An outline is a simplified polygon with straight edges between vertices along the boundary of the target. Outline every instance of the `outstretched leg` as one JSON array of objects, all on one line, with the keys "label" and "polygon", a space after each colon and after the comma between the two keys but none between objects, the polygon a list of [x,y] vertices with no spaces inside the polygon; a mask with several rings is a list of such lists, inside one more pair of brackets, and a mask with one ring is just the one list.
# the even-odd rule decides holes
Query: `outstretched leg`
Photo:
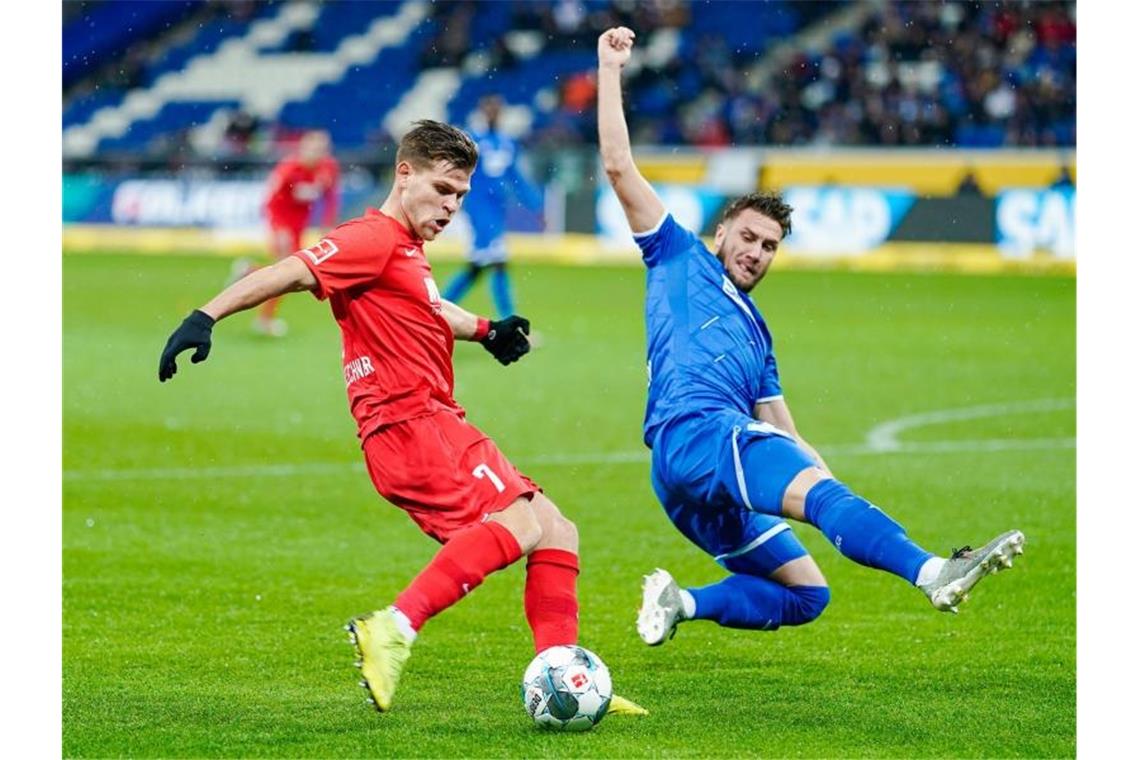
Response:
[{"label": "outstretched leg", "polygon": [[738,514],[724,513],[715,523],[719,536],[707,536],[697,542],[707,551],[715,545],[705,543],[730,536],[745,536],[744,540],[730,550],[715,557],[718,563],[733,574],[705,587],[681,588],[666,571],[660,569],[646,578],[638,624],[639,636],[650,645],[661,644],[672,635],[678,623],[687,620],[711,620],[725,627],[758,630],[774,630],[780,627],[806,624],[818,618],[830,600],[830,592],[820,569],[784,521],[770,516],[742,511]]},{"label": "outstretched leg", "polygon": [[447,542],[405,590],[400,593],[392,606],[353,620],[348,625],[351,640],[357,648],[364,682],[378,711],[388,710],[417,632],[427,620],[453,605],[482,583],[486,576],[513,563],[536,545],[541,536],[541,527],[530,508],[528,498],[520,497],[505,509],[483,522],[461,531]]},{"label": "outstretched leg", "polygon": [[830,602],[830,591],[818,567],[809,555],[788,563],[766,577],[739,570],[716,584],[689,590],[694,602],[691,619],[710,619],[725,627],[761,630],[775,630],[780,627],[802,625],[816,620]]},{"label": "outstretched leg", "polygon": [[783,497],[782,511],[786,516],[812,524],[821,530],[843,555],[860,564],[895,574],[922,590],[938,610],[957,612],[957,605],[968,598],[969,592],[984,576],[1012,566],[1013,557],[1023,552],[1024,536],[1020,531],[1006,531],[977,551],[967,547],[954,551],[949,559],[940,557],[922,548],[910,539],[903,528],[880,509],[819,469],[812,466],[800,472],[789,485]]},{"label": "outstretched leg", "polygon": [[789,517],[809,523],[820,529],[832,544],[845,556],[862,565],[890,572],[916,585],[923,566],[932,559],[939,563],[934,554],[914,543],[901,526],[880,509],[850,490],[845,484],[826,475],[822,470],[812,467],[798,474],[786,490],[783,501],[783,513]]}]

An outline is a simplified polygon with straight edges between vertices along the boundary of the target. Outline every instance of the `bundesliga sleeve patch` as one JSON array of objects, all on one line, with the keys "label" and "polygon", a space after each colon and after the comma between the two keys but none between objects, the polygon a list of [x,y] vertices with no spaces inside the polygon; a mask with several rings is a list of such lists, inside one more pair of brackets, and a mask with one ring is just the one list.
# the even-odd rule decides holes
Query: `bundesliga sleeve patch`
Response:
[{"label": "bundesliga sleeve patch", "polygon": [[339,249],[334,242],[326,238],[321,240],[313,246],[302,251],[312,262],[314,265],[318,265],[337,253]]}]

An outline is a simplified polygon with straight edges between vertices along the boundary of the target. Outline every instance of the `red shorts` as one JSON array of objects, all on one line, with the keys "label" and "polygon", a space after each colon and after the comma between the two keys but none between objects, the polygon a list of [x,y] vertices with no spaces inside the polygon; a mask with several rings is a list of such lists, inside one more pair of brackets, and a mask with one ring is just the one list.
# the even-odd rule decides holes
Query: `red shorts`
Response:
[{"label": "red shorts", "polygon": [[301,249],[301,242],[305,226],[305,221],[268,213],[267,219],[270,230],[271,242],[271,253],[277,258],[289,255]]},{"label": "red shorts", "polygon": [[451,411],[440,411],[430,415],[387,425],[368,436],[363,443],[367,469],[379,494],[408,513],[424,532],[444,544],[459,530],[484,520],[487,515],[502,510],[519,498],[541,491],[540,487],[516,469],[485,434]]}]

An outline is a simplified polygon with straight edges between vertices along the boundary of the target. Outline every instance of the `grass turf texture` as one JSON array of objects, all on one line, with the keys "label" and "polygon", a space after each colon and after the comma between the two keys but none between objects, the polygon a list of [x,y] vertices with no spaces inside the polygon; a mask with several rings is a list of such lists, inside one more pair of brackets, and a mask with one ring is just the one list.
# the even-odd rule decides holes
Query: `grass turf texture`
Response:
[{"label": "grass turf texture", "polygon": [[[802,432],[820,447],[839,476],[902,522],[916,540],[937,551],[983,542],[1010,526],[1026,531],[1027,553],[1013,570],[985,581],[958,617],[934,612],[924,598],[897,578],[849,563],[811,527],[795,526],[833,585],[833,602],[820,621],[772,633],[733,631],[693,622],[661,649],[641,645],[633,626],[642,574],[663,565],[687,585],[713,582],[723,572],[670,526],[652,495],[639,438],[645,393],[641,273],[637,269],[518,267],[515,281],[521,308],[544,337],[544,348],[505,369],[474,345],[456,347],[457,396],[471,416],[578,523],[583,548],[581,642],[605,658],[619,691],[651,709],[649,719],[609,718],[587,735],[556,735],[536,731],[522,712],[517,683],[533,652],[522,609],[522,565],[493,576],[467,599],[429,623],[415,647],[392,713],[381,717],[365,706],[342,625],[350,616],[387,604],[436,550],[402,513],[378,499],[363,471],[340,375],[338,334],[325,305],[296,294],[282,308],[292,333],[280,342],[254,336],[246,314],[219,324],[209,362],[191,366],[185,353],[173,383],[156,382],[157,357],[170,330],[221,285],[229,263],[218,259],[67,256],[64,263],[64,507],[63,752],[65,756],[1072,756],[1075,751],[1075,455],[1064,443],[990,451],[969,445],[933,453],[872,454],[857,446],[878,423],[932,410],[1061,398],[1060,409],[937,423],[903,433],[904,442],[1063,439],[1074,435],[1075,339],[1074,280],[1065,278],[886,275],[775,271],[755,294],[774,332],[787,398]],[[486,312],[485,282],[467,305]]]}]

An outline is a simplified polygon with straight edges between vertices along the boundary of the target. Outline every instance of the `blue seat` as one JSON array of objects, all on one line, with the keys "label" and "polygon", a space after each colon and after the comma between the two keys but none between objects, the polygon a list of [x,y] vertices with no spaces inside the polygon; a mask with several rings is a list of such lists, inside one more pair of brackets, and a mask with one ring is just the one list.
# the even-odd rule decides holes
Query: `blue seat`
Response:
[{"label": "blue seat", "polygon": [[174,2],[143,2],[139,0],[108,0],[94,6],[65,26],[62,31],[62,48],[64,52],[62,71],[63,87],[69,87],[85,75],[121,57],[126,50],[137,43],[151,38],[185,18],[200,8],[200,4],[186,1]]},{"label": "blue seat", "polygon": [[1005,132],[1002,127],[995,125],[984,125],[962,124],[955,131],[955,143],[961,147],[984,148],[1000,147],[1005,141]]},{"label": "blue seat", "polygon": [[105,107],[115,106],[122,102],[126,91],[111,89],[97,89],[85,95],[73,99],[65,104],[62,115],[62,124],[64,128],[85,123],[99,110]]}]

